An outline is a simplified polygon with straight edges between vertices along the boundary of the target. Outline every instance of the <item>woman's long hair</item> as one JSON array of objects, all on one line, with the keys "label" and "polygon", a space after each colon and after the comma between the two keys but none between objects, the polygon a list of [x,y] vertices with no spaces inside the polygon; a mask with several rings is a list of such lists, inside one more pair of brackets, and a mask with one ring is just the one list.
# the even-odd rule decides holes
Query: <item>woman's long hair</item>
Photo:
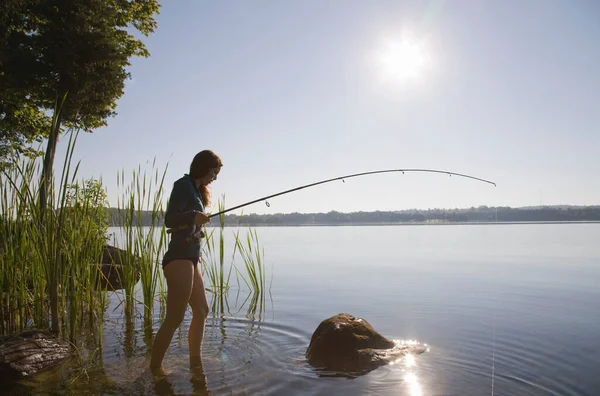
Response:
[{"label": "woman's long hair", "polygon": [[[190,170],[189,175],[194,179],[201,178],[208,174],[209,170],[213,168],[219,168],[223,166],[222,162],[217,154],[210,150],[204,150],[196,154],[190,166]],[[205,207],[210,206],[210,191],[207,185],[200,185],[198,189],[199,194]]]}]

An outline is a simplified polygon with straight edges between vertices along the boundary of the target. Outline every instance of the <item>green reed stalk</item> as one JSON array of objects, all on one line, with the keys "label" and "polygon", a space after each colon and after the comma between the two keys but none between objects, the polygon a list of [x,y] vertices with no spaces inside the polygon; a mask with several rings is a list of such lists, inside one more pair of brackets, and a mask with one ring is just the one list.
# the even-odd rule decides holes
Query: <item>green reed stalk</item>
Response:
[{"label": "green reed stalk", "polygon": [[82,297],[86,303],[79,306],[70,303],[71,312],[70,317],[70,333],[73,334],[83,326],[84,317],[91,319],[104,314],[103,305],[106,299],[106,293],[99,291],[99,282],[101,273],[95,263],[99,262],[99,255],[106,240],[105,236],[108,223],[106,208],[106,195],[100,182],[88,181],[83,186],[76,183],[68,186],[67,203],[64,207],[68,208],[67,220],[65,224],[65,246],[63,253],[67,263],[64,273],[69,275],[71,301],[74,295]]},{"label": "green reed stalk", "polygon": [[235,235],[235,245],[243,261],[246,272],[246,276],[236,269],[250,290],[252,294],[250,301],[250,307],[248,313],[254,315],[258,306],[260,312],[262,313],[265,307],[266,297],[266,274],[263,257],[264,257],[264,249],[261,249],[257,232],[249,227],[246,235],[245,244],[239,234],[239,230]]},{"label": "green reed stalk", "polygon": [[157,289],[163,290],[160,262],[167,243],[167,234],[161,223],[163,215],[162,203],[163,199],[162,191],[168,166],[161,172],[157,169],[155,159],[152,164],[152,174],[142,170],[140,165],[132,174],[132,178],[129,185],[125,186],[125,175],[123,170],[117,178],[118,186],[126,188],[118,204],[119,219],[124,233],[124,249],[128,252],[127,256],[123,261],[123,272],[126,296],[125,303],[125,311],[130,314],[135,303],[135,286],[138,281],[138,274],[141,281],[141,288],[144,304],[144,316],[146,324],[151,324],[154,301],[157,295]]},{"label": "green reed stalk", "polygon": [[255,293],[263,293],[266,288],[266,279],[263,261],[264,249],[262,252],[259,243],[258,236],[256,230],[248,229],[244,244],[239,236],[239,232],[235,234],[235,244],[243,260],[247,276],[246,285]]},{"label": "green reed stalk", "polygon": [[19,174],[28,171],[32,172],[29,168],[16,163],[10,173],[3,172],[2,177],[3,192],[1,202],[2,224],[0,244],[0,285],[2,294],[0,323],[2,334],[8,334],[24,327],[23,312],[29,301],[26,285],[27,268],[24,266],[26,247],[19,243],[26,233],[26,222],[22,222],[24,209],[19,203],[26,201],[28,197],[25,183],[19,182]]},{"label": "green reed stalk", "polygon": [[48,187],[47,205],[43,217],[39,204],[40,165],[37,158],[18,161],[1,175],[3,188],[0,200],[0,285],[2,289],[2,300],[0,306],[0,333],[7,334],[32,326],[45,328],[50,324],[53,330],[71,339],[78,332],[83,312],[95,312],[103,298],[102,292],[95,288],[94,279],[98,274],[95,265],[101,255],[103,231],[91,228],[92,221],[84,221],[95,204],[87,197],[73,195],[72,191],[79,185],[75,180],[79,165],[71,166],[73,153],[78,133],[71,130],[59,185],[55,185],[54,174],[45,182]]},{"label": "green reed stalk", "polygon": [[[226,267],[225,260],[225,237],[224,233],[225,229],[225,217],[222,213],[219,217],[218,239],[216,242],[215,230],[214,228],[209,231],[207,227],[204,228],[206,236],[203,265],[206,273],[210,282],[210,286],[206,289],[213,294],[212,303],[212,310],[216,312],[223,313],[227,306],[226,296],[230,288],[229,284],[232,272],[234,268],[233,259],[235,255],[235,249],[232,255],[232,261],[230,265]],[[222,212],[224,208],[224,203],[221,199],[218,204],[218,211]],[[214,245],[218,242],[218,247]]]},{"label": "green reed stalk", "polygon": [[[213,229],[209,231],[205,227],[206,239],[203,264],[208,281],[207,291],[212,292],[211,307],[214,312],[223,313],[227,308],[227,295],[230,289],[231,274],[234,269],[239,286],[241,277],[242,282],[246,284],[252,296],[247,297],[242,306],[249,300],[249,314],[255,315],[257,307],[263,312],[265,306],[266,278],[266,273],[264,265],[264,250],[260,248],[257,231],[249,228],[244,242],[239,234],[239,230],[233,234],[234,238],[233,249],[230,266],[225,266],[225,249],[226,243],[224,234],[225,226],[225,217],[222,213],[219,217],[220,223],[218,230]],[[239,270],[235,264],[238,253],[242,258],[245,271]],[[219,213],[224,210],[224,203],[220,200],[218,208]]]}]

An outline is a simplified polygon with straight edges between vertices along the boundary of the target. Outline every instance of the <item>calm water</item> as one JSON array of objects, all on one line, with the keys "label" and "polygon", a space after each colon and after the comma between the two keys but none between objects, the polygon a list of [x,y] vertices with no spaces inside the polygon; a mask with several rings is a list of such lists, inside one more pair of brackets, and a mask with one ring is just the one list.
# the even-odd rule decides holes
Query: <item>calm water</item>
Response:
[{"label": "calm water", "polygon": [[[273,282],[266,309],[254,315],[248,314],[245,290],[231,292],[229,315],[208,319],[204,350],[206,383],[188,373],[186,332],[190,316],[176,335],[164,365],[173,371],[168,381],[155,384],[146,372],[148,335],[138,325],[134,331],[127,331],[120,309],[110,310],[104,332],[103,369],[89,370],[90,382],[56,386],[54,392],[85,394],[206,394],[222,394],[413,395],[600,395],[600,224],[516,225],[310,227],[258,228],[259,235]],[[304,354],[312,333],[320,321],[341,311],[362,317],[388,338],[419,341],[430,345],[430,351],[381,368],[354,379],[319,376],[305,363]],[[52,391],[46,385],[28,393]],[[160,325],[157,317],[153,331]]]}]

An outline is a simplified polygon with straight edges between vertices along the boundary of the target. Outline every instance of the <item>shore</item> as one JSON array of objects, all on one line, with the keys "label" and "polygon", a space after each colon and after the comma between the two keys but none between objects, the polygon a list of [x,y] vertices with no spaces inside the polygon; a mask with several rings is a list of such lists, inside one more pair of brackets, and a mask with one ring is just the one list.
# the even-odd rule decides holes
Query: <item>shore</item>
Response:
[{"label": "shore", "polygon": [[[310,227],[333,226],[420,226],[461,225],[523,225],[546,224],[600,224],[600,221],[589,220],[591,221],[509,221],[487,222],[455,222],[445,221],[407,222],[359,222],[337,223],[294,224],[271,224],[239,223],[234,225],[226,222],[225,225],[227,226],[262,227]],[[219,227],[219,223],[211,224],[206,225],[209,227]]]}]

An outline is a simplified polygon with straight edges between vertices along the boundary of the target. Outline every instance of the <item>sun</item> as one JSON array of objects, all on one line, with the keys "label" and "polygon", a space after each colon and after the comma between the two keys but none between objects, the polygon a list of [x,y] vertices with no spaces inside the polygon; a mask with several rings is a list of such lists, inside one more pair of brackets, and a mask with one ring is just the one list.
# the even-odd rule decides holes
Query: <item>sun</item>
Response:
[{"label": "sun", "polygon": [[378,61],[382,78],[389,82],[394,82],[401,83],[415,80],[421,77],[426,64],[426,55],[421,45],[417,41],[406,39],[387,42],[382,47],[378,54]]}]

